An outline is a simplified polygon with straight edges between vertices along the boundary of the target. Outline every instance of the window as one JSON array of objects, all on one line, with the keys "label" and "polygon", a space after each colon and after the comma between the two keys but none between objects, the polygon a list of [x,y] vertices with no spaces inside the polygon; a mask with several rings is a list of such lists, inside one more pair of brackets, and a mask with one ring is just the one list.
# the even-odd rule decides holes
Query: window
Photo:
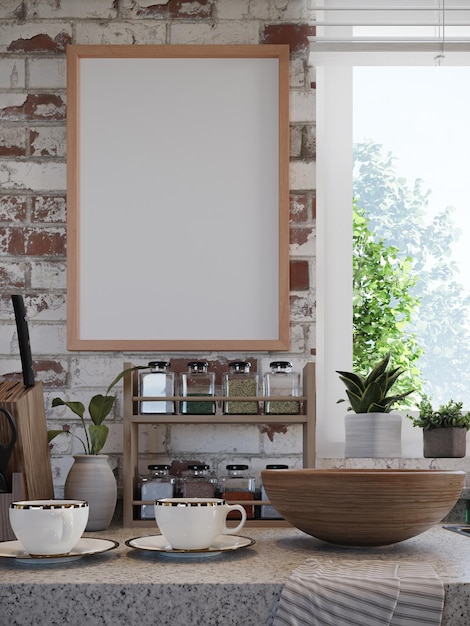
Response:
[{"label": "window", "polygon": [[[350,369],[352,358],[352,285],[351,275],[352,241],[351,209],[352,199],[352,165],[353,119],[352,110],[354,75],[353,67],[375,65],[379,69],[386,66],[449,67],[456,65],[470,66],[469,45],[462,45],[460,37],[467,37],[469,9],[454,9],[443,30],[439,1],[423,0],[415,6],[427,5],[431,9],[406,17],[416,22],[407,31],[414,33],[414,42],[390,37],[390,23],[398,23],[400,36],[406,26],[400,16],[382,13],[384,30],[379,34],[381,40],[377,41],[377,26],[374,26],[375,39],[363,39],[368,23],[377,24],[377,17],[362,10],[360,20],[350,11],[341,13],[340,9],[332,12],[338,25],[332,38],[328,15],[317,14],[323,20],[317,30],[319,36],[312,46],[311,63],[316,66],[317,100],[317,352],[318,403],[317,456],[322,457],[343,457],[344,427],[344,405],[336,405],[336,400],[345,394],[336,374],[336,369]],[[422,456],[422,433],[411,426],[410,420],[404,420],[404,456]],[[423,22],[419,37],[416,33],[419,19]],[[329,8],[340,4],[333,1],[324,3]],[[388,2],[396,7],[405,6],[403,2]],[[367,7],[367,2],[360,2],[361,7]],[[355,40],[352,35],[360,34],[360,38]],[[326,34],[329,40],[321,39]]]}]

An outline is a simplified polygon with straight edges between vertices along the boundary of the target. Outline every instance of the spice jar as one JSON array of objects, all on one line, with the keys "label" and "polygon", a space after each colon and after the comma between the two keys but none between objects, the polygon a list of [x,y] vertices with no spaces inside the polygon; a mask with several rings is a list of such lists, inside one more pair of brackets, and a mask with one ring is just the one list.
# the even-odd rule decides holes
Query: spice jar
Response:
[{"label": "spice jar", "polygon": [[209,465],[203,464],[189,466],[187,471],[183,476],[181,480],[181,491],[183,497],[214,497],[216,488],[216,478],[211,474]]},{"label": "spice jar", "polygon": [[[271,372],[265,374],[263,378],[264,396],[277,396],[296,397],[300,395],[300,373],[292,371],[292,364],[288,361],[275,361],[270,363]],[[265,414],[298,414],[300,411],[300,405],[299,401],[293,400],[274,400],[272,401],[265,401],[264,406]]]},{"label": "spice jar", "polygon": [[[208,361],[192,361],[187,364],[189,371],[180,375],[181,389],[181,395],[184,397],[211,396],[215,396],[215,374],[208,371]],[[215,402],[201,400],[189,401],[191,402],[181,401],[181,413],[186,414],[215,414]]]},{"label": "spice jar", "polygon": [[[174,396],[174,373],[169,371],[170,363],[165,361],[152,361],[147,364],[151,368],[151,372],[141,372],[139,379],[141,396],[161,397]],[[175,405],[174,401],[140,401],[140,414],[171,414],[175,413]]]},{"label": "spice jar", "polygon": [[[260,515],[261,519],[283,519],[279,512],[271,505],[261,505],[261,511]],[[268,464],[265,468],[271,470],[282,469],[288,469],[288,465],[280,464]],[[263,485],[261,485],[261,500],[268,500],[266,492]]]},{"label": "spice jar", "polygon": [[[169,475],[169,465],[164,464],[148,465],[150,473],[141,477],[139,485],[141,500],[154,501],[161,498],[174,497],[175,493],[175,478]],[[154,504],[143,504],[140,508],[140,515],[141,519],[155,519],[154,508]]]},{"label": "spice jar", "polygon": [[[220,493],[220,497],[229,501],[236,501],[255,500],[256,480],[253,476],[248,475],[248,470],[249,466],[244,464],[231,464],[226,466],[227,475],[220,478],[219,485]],[[242,504],[247,514],[247,519],[253,519],[255,506]],[[230,513],[228,518],[237,518],[237,513]]]},{"label": "spice jar", "polygon": [[[232,397],[243,396],[245,397],[250,396],[257,397],[259,390],[259,379],[258,374],[250,372],[251,363],[247,361],[234,361],[229,364],[229,372],[224,374],[222,379],[223,395]],[[224,401],[223,406],[223,414],[258,414],[259,410],[259,406],[257,401]]]}]

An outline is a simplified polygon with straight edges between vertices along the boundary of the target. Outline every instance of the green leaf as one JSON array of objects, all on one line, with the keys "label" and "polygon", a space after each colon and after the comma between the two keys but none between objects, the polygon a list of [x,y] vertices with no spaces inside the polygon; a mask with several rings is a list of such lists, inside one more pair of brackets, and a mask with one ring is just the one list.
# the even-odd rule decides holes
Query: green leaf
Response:
[{"label": "green leaf", "polygon": [[98,394],[91,398],[88,409],[92,420],[95,425],[100,426],[109,414],[114,404],[115,400],[115,396],[103,396],[102,394]]},{"label": "green leaf", "polygon": [[62,434],[67,431],[65,431],[62,429],[58,430],[48,430],[47,433],[48,439],[48,443],[49,443],[56,437],[60,434]]},{"label": "green leaf", "polygon": [[80,402],[75,401],[69,402],[65,401],[58,397],[57,397],[52,400],[52,407],[63,406],[67,406],[71,411],[82,419],[84,415],[85,411],[85,406]]},{"label": "green leaf", "polygon": [[91,454],[98,454],[101,450],[105,444],[108,436],[109,430],[106,425],[99,425],[91,424],[89,427],[90,438],[91,442]]},{"label": "green leaf", "polygon": [[107,393],[108,395],[111,390],[126,374],[135,370],[148,369],[152,369],[148,366],[133,366],[129,368],[127,368],[119,373],[109,386],[106,393]]}]

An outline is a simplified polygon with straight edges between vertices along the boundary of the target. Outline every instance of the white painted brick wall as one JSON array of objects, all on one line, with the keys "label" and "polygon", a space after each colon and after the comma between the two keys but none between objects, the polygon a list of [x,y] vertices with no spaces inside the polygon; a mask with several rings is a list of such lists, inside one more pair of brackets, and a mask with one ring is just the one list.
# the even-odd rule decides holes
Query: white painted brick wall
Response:
[{"label": "white painted brick wall", "polygon": [[64,58],[45,58],[43,59],[30,59],[28,65],[29,70],[28,85],[30,89],[66,89],[66,62]]},{"label": "white painted brick wall", "polygon": [[[180,10],[191,9],[196,18],[158,15],[158,6],[167,6],[166,0],[124,1],[104,0],[30,0],[23,5],[17,0],[3,0],[0,4],[0,148],[26,146],[26,156],[0,156],[0,228],[38,235],[44,239],[44,251],[29,257],[6,247],[10,239],[0,232],[0,284],[5,297],[0,300],[0,374],[21,371],[16,331],[8,294],[22,291],[29,308],[31,342],[35,359],[42,363],[38,378],[44,381],[46,413],[49,427],[61,427],[63,423],[80,424],[68,410],[50,407],[53,396],[80,400],[86,405],[93,394],[102,393],[127,361],[146,363],[153,358],[240,358],[244,354],[140,354],[69,352],[66,346],[66,262],[64,250],[51,250],[47,240],[60,242],[66,226],[66,204],[62,198],[49,198],[66,194],[66,143],[65,128],[66,72],[65,43],[88,44],[263,44],[266,28],[277,43],[290,43],[292,25],[307,26],[311,17],[307,0],[215,0],[198,14],[198,2],[183,3]],[[301,466],[301,427],[291,426],[284,432],[274,432],[272,441],[257,425],[243,426],[234,425],[186,426],[149,425],[139,427],[140,470],[145,472],[148,462],[204,458],[215,470],[224,472],[228,462],[247,462],[257,475],[267,463],[282,460],[292,466]],[[295,41],[290,63],[290,118],[292,125],[290,188],[307,195],[313,203],[315,186],[314,141],[315,106],[314,71],[308,68],[306,42]],[[315,288],[314,284],[315,230],[311,216],[304,222],[296,214],[293,227],[310,234],[305,241],[301,237],[290,245],[291,259],[307,259],[310,265],[310,289],[295,293],[291,310],[291,346],[289,352],[249,354],[257,362],[260,373],[269,369],[269,361],[279,358],[290,359],[299,371],[315,351]],[[112,416],[107,421],[110,433],[105,449],[122,482],[123,418],[121,385],[116,391],[117,399]],[[56,494],[61,497],[74,452],[81,452],[80,445],[67,439],[56,446],[51,458]],[[16,211],[20,196],[26,204],[22,214]],[[37,96],[45,96],[43,105],[30,101]],[[120,305],[110,298],[109,311]],[[201,16],[208,6],[212,13],[206,17]],[[26,10],[20,19],[19,8]],[[277,32],[284,24],[288,30]]]},{"label": "white painted brick wall", "polygon": [[[5,88],[20,89],[25,87],[25,61],[18,59],[0,59],[0,88]],[[0,30],[0,39],[1,37],[1,28]]]}]

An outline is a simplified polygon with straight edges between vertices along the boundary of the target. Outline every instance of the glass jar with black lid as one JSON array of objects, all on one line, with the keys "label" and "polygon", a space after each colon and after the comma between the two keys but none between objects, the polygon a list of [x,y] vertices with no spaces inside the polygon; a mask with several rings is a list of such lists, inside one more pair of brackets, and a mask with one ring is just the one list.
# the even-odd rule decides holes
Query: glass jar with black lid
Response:
[{"label": "glass jar with black lid", "polygon": [[[224,373],[222,379],[223,396],[238,397],[254,397],[258,396],[259,390],[259,378],[257,373],[251,371],[251,363],[248,361],[234,361],[229,363],[229,372]],[[259,414],[259,405],[257,400],[249,401],[224,401],[223,406],[223,414]]]},{"label": "glass jar with black lid", "polygon": [[290,398],[293,399],[265,400],[264,407],[265,414],[300,414],[300,402],[294,398],[300,396],[300,374],[292,370],[292,363],[288,361],[274,361],[270,363],[271,371],[264,374],[263,381],[263,392],[265,396],[274,396]]},{"label": "glass jar with black lid", "polygon": [[[219,487],[220,497],[228,501],[251,501],[255,500],[256,486],[256,478],[248,474],[249,466],[245,464],[229,464],[226,466],[227,474],[219,479]],[[243,505],[247,514],[247,519],[254,519],[254,505]],[[233,515],[229,514],[229,518],[238,516],[235,512]]]},{"label": "glass jar with black lid", "polygon": [[[215,396],[215,373],[207,371],[209,366],[208,361],[192,361],[187,363],[188,371],[180,375],[181,396],[186,397],[202,397]],[[215,402],[207,400],[202,400],[184,401],[181,402],[181,414],[215,414],[216,411]]]},{"label": "glass jar with black lid", "polygon": [[[154,501],[161,498],[175,497],[175,487],[176,479],[169,474],[170,465],[164,464],[152,464],[148,466],[149,473],[145,475],[141,476],[139,483],[140,499],[146,501]],[[154,503],[150,504],[142,504],[140,508],[140,515],[141,519],[155,519],[154,508]]]},{"label": "glass jar with black lid", "polygon": [[182,497],[214,497],[216,494],[216,479],[210,471],[210,466],[206,464],[195,464],[188,466],[187,471],[183,475],[181,479],[181,493]]},{"label": "glass jar with black lid", "polygon": [[[174,382],[174,373],[169,370],[171,364],[166,361],[152,361],[147,364],[151,369],[150,373],[145,371],[141,372],[139,377],[140,393],[142,397],[146,396],[153,397],[169,397],[174,396],[175,389]],[[150,401],[140,401],[140,414],[175,414],[175,405],[174,401],[165,401],[154,400]]]}]

